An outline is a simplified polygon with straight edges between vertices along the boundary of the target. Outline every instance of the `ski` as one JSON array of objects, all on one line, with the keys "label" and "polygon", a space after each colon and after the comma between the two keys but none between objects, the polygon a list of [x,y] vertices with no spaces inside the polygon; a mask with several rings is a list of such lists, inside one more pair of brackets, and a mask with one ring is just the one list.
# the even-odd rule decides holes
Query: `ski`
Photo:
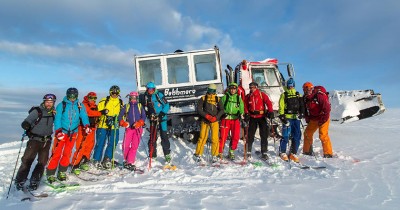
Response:
[{"label": "ski", "polygon": [[99,172],[91,171],[84,171],[82,172],[97,176],[109,175],[109,172],[107,171],[97,171]]},{"label": "ski", "polygon": [[260,151],[256,151],[255,153],[259,158],[260,160],[266,164],[271,167],[277,167],[281,166],[279,164],[275,162],[271,162],[270,159],[268,159],[262,158],[262,155]]},{"label": "ski", "polygon": [[50,183],[47,181],[44,182],[45,184],[54,189],[58,189],[71,188],[78,187],[80,184],[76,182],[63,182],[58,180],[54,181],[56,182]]},{"label": "ski", "polygon": [[116,165],[118,169],[126,171],[133,172],[136,174],[144,174],[145,172],[145,170],[143,169],[141,169],[137,167],[133,170],[130,170],[124,167],[124,165],[116,161],[114,161],[115,167]]},{"label": "ski", "polygon": [[93,177],[85,177],[80,175],[82,174],[76,175],[78,174],[74,174],[75,176],[76,177],[81,180],[88,182],[96,182],[101,180],[101,179]]},{"label": "ski", "polygon": [[292,165],[301,169],[312,169],[316,170],[321,169],[326,169],[326,166],[310,166],[299,163],[297,163],[291,162],[295,164]]},{"label": "ski", "polygon": [[34,201],[42,199],[40,198],[44,198],[48,197],[48,194],[43,192],[39,193],[35,193],[30,190],[28,190],[25,186],[22,191],[23,191],[27,196],[21,199],[21,201],[27,201],[25,200]]}]

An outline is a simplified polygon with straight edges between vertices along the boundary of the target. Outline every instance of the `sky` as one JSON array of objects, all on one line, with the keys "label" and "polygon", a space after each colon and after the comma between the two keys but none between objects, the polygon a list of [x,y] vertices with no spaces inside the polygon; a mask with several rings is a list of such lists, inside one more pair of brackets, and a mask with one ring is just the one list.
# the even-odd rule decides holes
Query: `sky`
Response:
[{"label": "sky", "polygon": [[53,92],[60,99],[65,96],[65,91],[70,87],[78,88],[81,98],[91,91],[97,92],[100,97],[105,97],[111,85],[119,85],[123,96],[136,89],[135,71],[133,61],[134,55],[169,53],[179,49],[186,51],[212,48],[215,44],[220,48],[223,68],[227,64],[235,67],[241,60],[258,61],[267,58],[276,58],[280,61],[293,63],[296,73],[295,81],[298,87],[306,81],[325,86],[327,90],[354,90],[371,89],[381,94],[386,107],[399,107],[397,96],[400,60],[400,12],[400,2],[396,0],[359,0],[313,1],[267,0],[263,1],[205,0],[165,0],[67,1],[36,0],[32,1],[12,0],[3,0],[0,9],[0,66],[1,70],[0,85],[0,114],[2,118],[17,117],[22,120],[31,106],[39,104],[44,94]]}]

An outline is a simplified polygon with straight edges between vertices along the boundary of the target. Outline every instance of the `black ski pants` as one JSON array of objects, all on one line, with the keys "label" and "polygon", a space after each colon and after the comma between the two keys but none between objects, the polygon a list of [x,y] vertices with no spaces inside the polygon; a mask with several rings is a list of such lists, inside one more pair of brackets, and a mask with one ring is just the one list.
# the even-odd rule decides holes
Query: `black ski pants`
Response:
[{"label": "black ski pants", "polygon": [[51,144],[51,141],[44,142],[35,140],[28,140],[26,148],[23,156],[21,159],[22,162],[17,173],[15,181],[16,183],[21,182],[25,182],[28,176],[33,162],[36,156],[38,156],[36,165],[34,169],[30,178],[31,182],[39,182],[44,172],[44,169],[48,161],[49,156],[49,152]]},{"label": "black ski pants", "polygon": [[[167,131],[163,131],[161,128],[161,126],[158,126],[158,131],[159,129],[161,139],[161,143],[164,155],[166,155],[170,154],[170,142],[168,136]],[[157,130],[156,128],[155,132],[150,134],[150,138],[148,143],[149,153],[149,157],[151,152],[153,158],[157,157]],[[153,141],[150,141],[153,139],[153,135],[155,135],[155,137]],[[152,152],[151,149],[151,148],[153,148]]]},{"label": "black ski pants", "polygon": [[261,117],[259,118],[250,118],[248,132],[248,143],[247,152],[250,152],[250,154],[252,150],[252,146],[254,141],[255,133],[257,129],[257,127],[259,128],[259,132],[261,139],[261,153],[267,153],[268,149],[268,143],[269,129],[267,121],[265,117]]}]

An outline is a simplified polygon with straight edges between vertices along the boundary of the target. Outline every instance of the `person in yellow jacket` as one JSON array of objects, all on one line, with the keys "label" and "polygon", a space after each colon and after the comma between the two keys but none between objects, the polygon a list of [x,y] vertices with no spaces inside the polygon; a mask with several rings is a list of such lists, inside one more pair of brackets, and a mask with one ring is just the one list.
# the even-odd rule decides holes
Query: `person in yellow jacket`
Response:
[{"label": "person in yellow jacket", "polygon": [[216,162],[220,159],[218,158],[219,150],[219,122],[218,122],[224,113],[224,110],[222,102],[216,94],[216,84],[210,84],[207,90],[206,95],[201,97],[198,102],[197,111],[201,118],[199,139],[197,145],[195,153],[193,157],[196,162],[203,162],[202,155],[204,150],[204,146],[207,140],[209,131],[211,128],[211,138],[212,146],[211,150],[212,158],[212,162]]},{"label": "person in yellow jacket", "polygon": [[[98,105],[98,109],[102,114],[99,120],[98,128],[96,132],[96,144],[94,150],[93,158],[95,162],[94,163],[96,167],[101,168],[110,169],[113,165],[111,161],[114,161],[114,155],[115,149],[119,139],[119,126],[118,117],[120,110],[123,105],[123,101],[119,98],[120,92],[120,88],[114,84],[109,90],[110,95],[104,98],[100,101]],[[105,143],[108,142],[105,152],[104,151]],[[102,157],[104,152],[104,158]]]},{"label": "person in yellow jacket", "polygon": [[[285,92],[281,94],[279,102],[279,117],[281,120],[283,125],[282,128],[282,138],[280,142],[280,156],[282,160],[286,161],[291,160],[298,163],[299,161],[297,154],[300,143],[301,138],[300,121],[303,117],[304,109],[304,104],[301,95],[296,91],[295,86],[295,82],[293,78],[289,78],[287,82]],[[289,149],[289,158],[287,152],[287,146],[289,141],[290,135],[292,138],[292,142]]]}]

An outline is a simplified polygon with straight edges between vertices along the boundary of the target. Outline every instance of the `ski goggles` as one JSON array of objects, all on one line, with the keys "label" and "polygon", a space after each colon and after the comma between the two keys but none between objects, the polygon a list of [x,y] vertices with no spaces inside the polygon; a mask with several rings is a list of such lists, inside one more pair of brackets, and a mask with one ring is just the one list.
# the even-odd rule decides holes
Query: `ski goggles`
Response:
[{"label": "ski goggles", "polygon": [[129,99],[132,100],[136,100],[137,98],[137,96],[129,96]]},{"label": "ski goggles", "polygon": [[97,97],[95,96],[88,96],[89,101],[90,100],[95,100],[93,101],[97,100]]},{"label": "ski goggles", "polygon": [[119,95],[120,91],[116,90],[112,91],[110,91],[110,95]]},{"label": "ski goggles", "polygon": [[78,94],[74,93],[69,93],[71,94],[67,94],[67,99],[76,99],[78,96]]},{"label": "ski goggles", "polygon": [[43,100],[48,101],[55,101],[56,100],[56,96],[53,94],[46,94],[43,98]]},{"label": "ski goggles", "polygon": [[155,91],[155,88],[147,88],[147,91]]}]

